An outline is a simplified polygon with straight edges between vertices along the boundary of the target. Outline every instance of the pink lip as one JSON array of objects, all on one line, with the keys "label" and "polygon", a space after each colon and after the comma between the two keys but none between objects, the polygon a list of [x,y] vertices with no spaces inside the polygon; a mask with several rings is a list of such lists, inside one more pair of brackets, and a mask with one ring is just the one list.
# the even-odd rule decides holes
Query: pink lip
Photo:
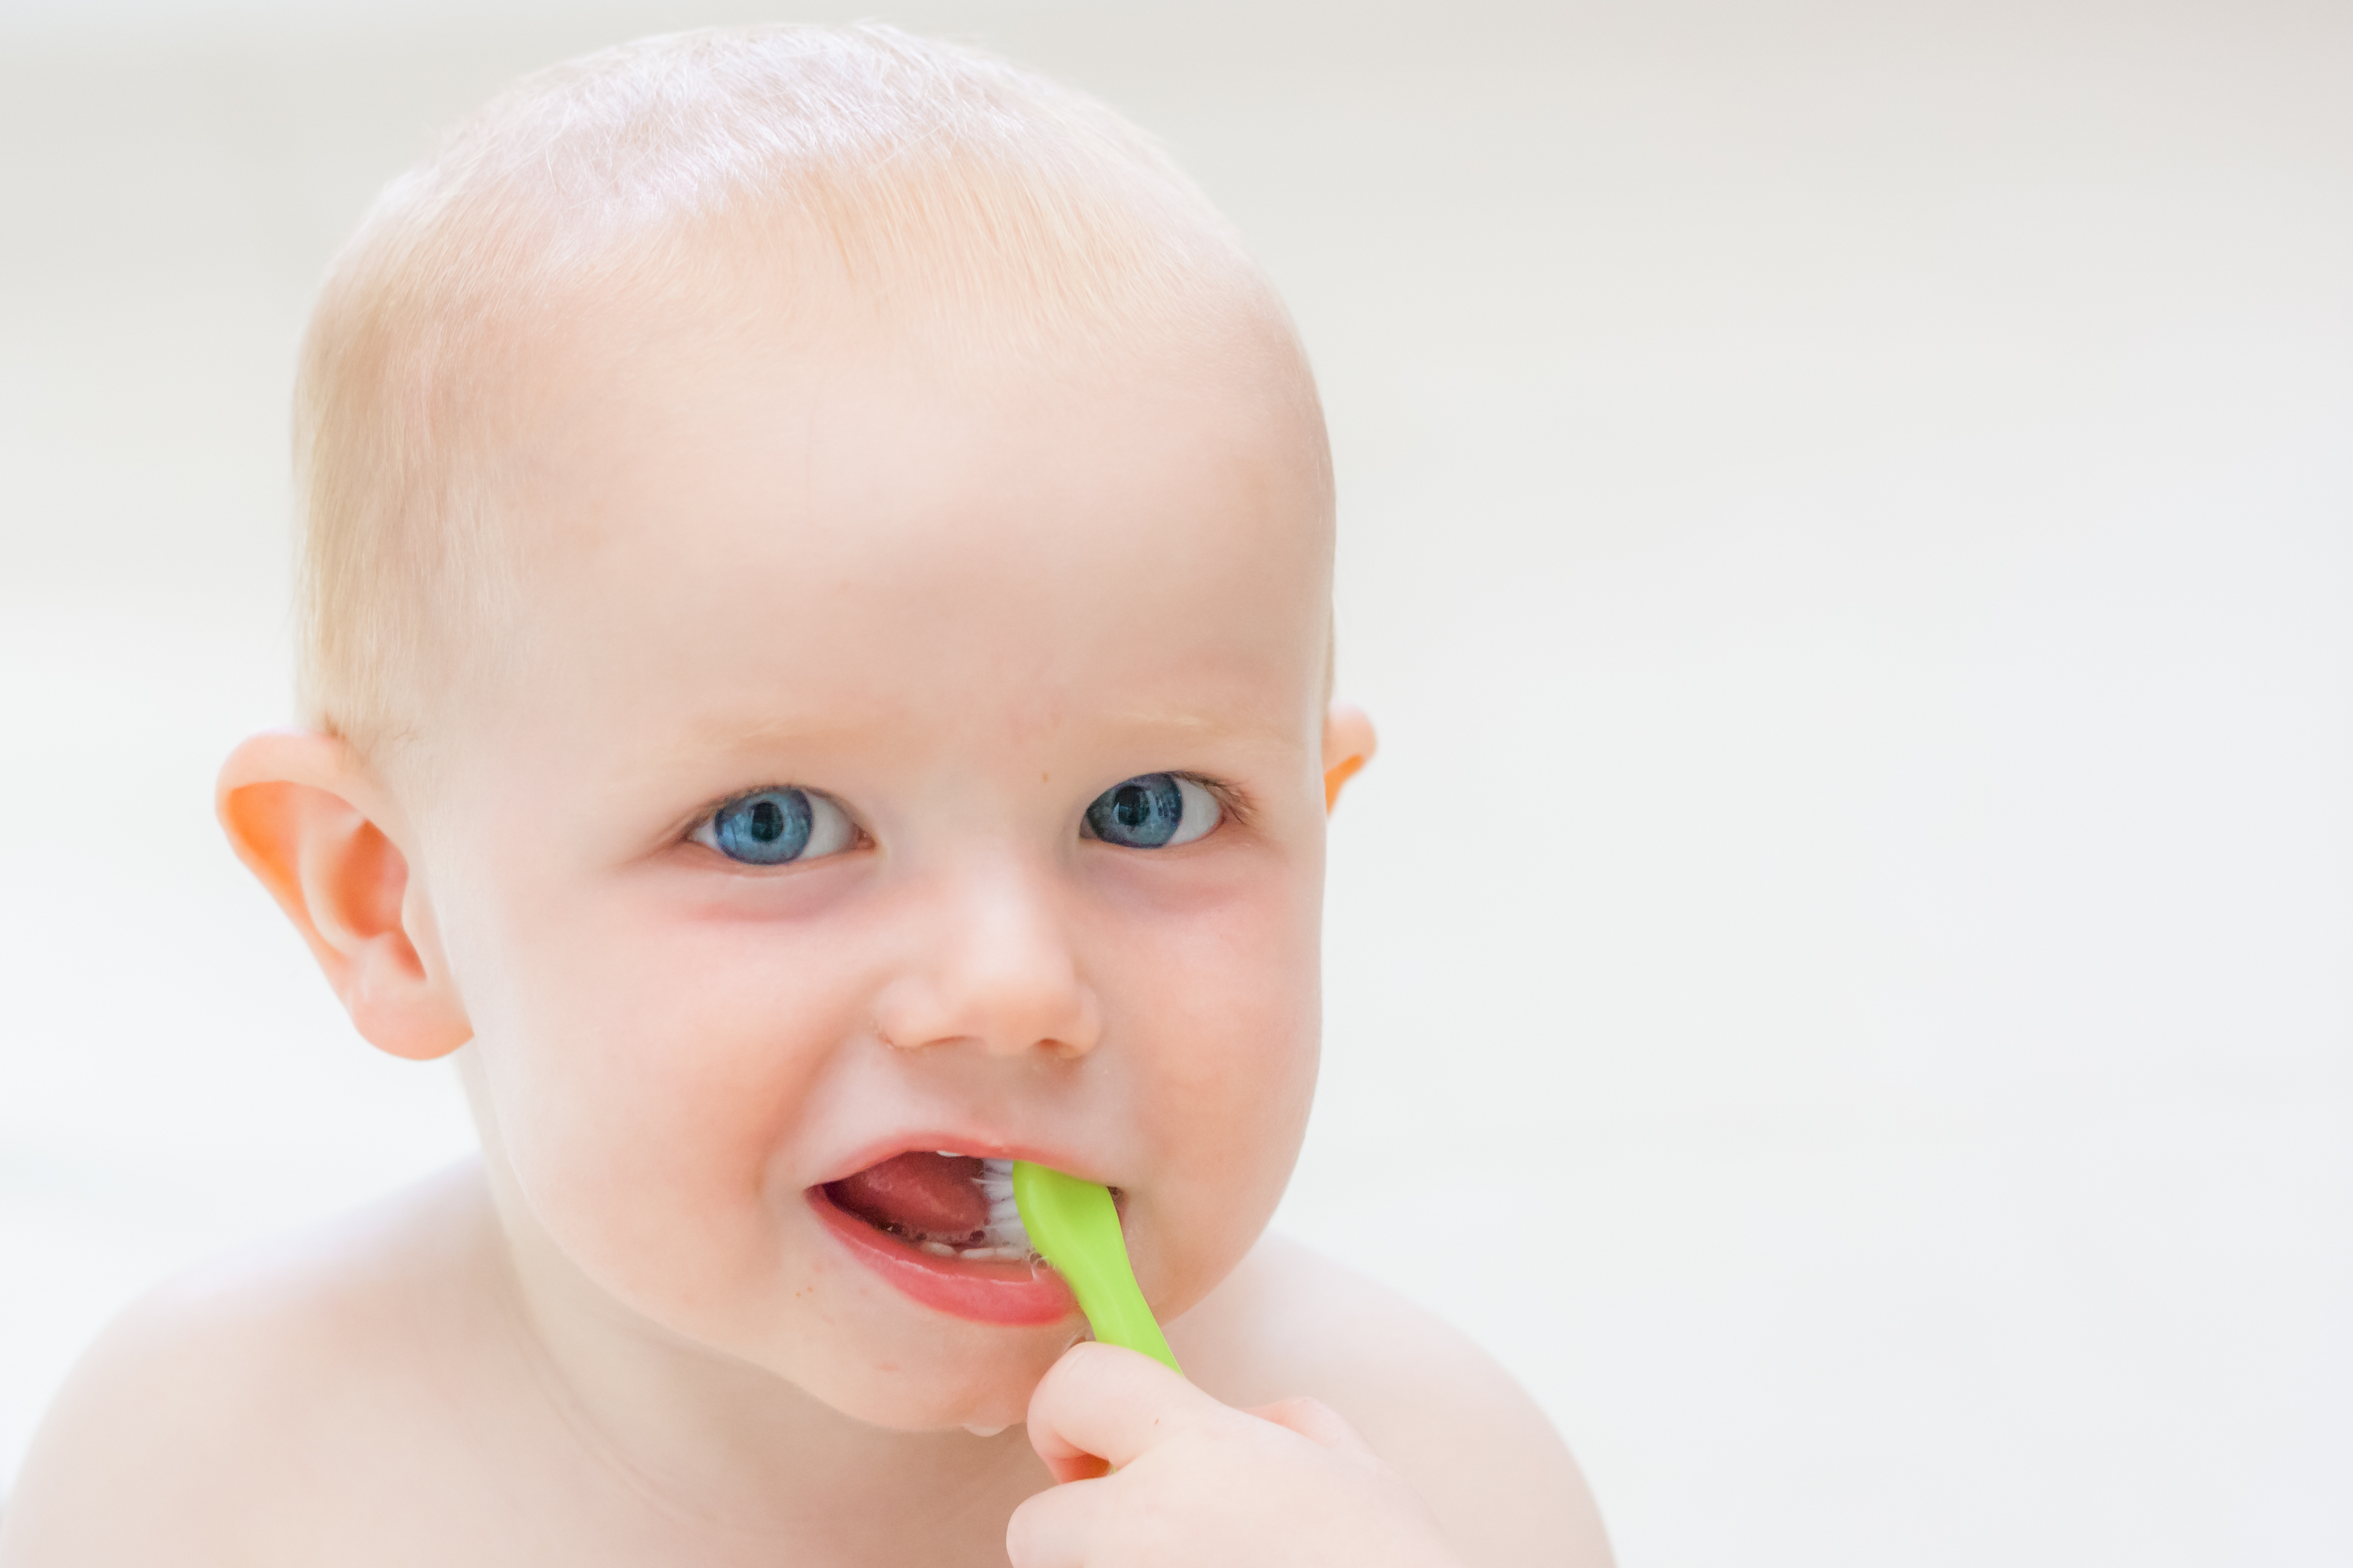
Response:
[{"label": "pink lip", "polygon": [[969,1261],[926,1253],[912,1243],[882,1232],[835,1206],[819,1184],[807,1190],[808,1203],[825,1226],[857,1259],[902,1293],[919,1304],[970,1321],[1015,1326],[1040,1326],[1060,1322],[1075,1313],[1077,1305],[1063,1279],[1046,1266],[1006,1260]]}]

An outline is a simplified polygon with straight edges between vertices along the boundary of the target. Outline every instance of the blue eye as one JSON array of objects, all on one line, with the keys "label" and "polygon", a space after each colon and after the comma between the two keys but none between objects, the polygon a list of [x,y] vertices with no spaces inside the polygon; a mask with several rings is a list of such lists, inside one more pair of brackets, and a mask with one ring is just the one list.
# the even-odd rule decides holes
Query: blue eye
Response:
[{"label": "blue eye", "polygon": [[1127,847],[1155,848],[1184,844],[1199,838],[1218,825],[1223,814],[1214,795],[1193,780],[1171,773],[1155,773],[1129,779],[1099,795],[1086,809],[1085,823],[1094,837]]},{"label": "blue eye", "polygon": [[857,830],[840,806],[825,795],[796,788],[770,788],[729,800],[696,828],[691,837],[736,861],[755,865],[779,865],[838,853],[856,843]]}]

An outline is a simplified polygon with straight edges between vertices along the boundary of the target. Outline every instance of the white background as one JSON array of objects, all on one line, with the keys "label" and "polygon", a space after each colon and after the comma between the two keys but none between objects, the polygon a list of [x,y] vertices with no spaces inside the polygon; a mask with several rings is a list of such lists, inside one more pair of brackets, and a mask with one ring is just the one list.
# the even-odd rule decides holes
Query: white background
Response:
[{"label": "white background", "polygon": [[[2353,15],[2345,5],[1378,5],[939,4],[875,7],[908,26],[970,34],[1105,96],[1166,138],[1257,244],[1293,304],[1324,381],[1343,484],[1342,679],[1383,723],[1384,751],[1335,824],[1325,1089],[1282,1223],[1461,1321],[1528,1382],[1583,1456],[1627,1565],[2342,1565],[2353,1556]],[[286,714],[284,395],[309,288],[375,188],[514,72],[638,32],[754,15],[725,5],[17,3],[0,11],[0,1477],[79,1345],[132,1293],[189,1259],[350,1205],[469,1146],[450,1078],[368,1052],[209,823],[210,773],[238,734]]]}]

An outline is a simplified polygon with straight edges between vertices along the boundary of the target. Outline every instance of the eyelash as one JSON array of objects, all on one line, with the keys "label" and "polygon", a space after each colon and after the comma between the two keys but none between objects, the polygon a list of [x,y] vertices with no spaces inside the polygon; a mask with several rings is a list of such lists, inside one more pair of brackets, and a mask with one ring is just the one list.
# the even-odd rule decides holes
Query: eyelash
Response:
[{"label": "eyelash", "polygon": [[1229,822],[1244,826],[1250,826],[1255,814],[1239,787],[1208,776],[1177,770],[1167,770],[1172,776],[1187,780],[1199,786],[1217,800],[1222,814],[1220,826]]}]

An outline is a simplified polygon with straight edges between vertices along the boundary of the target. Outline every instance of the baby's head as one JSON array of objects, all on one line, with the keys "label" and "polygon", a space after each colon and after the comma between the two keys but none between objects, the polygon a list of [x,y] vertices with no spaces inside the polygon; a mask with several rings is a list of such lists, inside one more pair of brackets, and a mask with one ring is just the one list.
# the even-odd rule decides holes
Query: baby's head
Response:
[{"label": "baby's head", "polygon": [[1197,1302],[1260,1234],[1294,1161],[1314,1077],[1324,784],[1370,751],[1362,718],[1329,705],[1332,480],[1313,384],[1279,301],[1221,219],[1145,139],[1101,107],[985,58],[885,31],[774,28],[651,39],[526,80],[386,195],[328,284],[307,348],[296,426],[305,500],[303,699],[314,736],[258,738],[224,774],[224,819],[311,941],[364,1034],[398,1055],[464,1055],[505,1228],[541,1305],[766,1368],[850,1415],[895,1426],[1008,1422],[1082,1321],[1022,1261],[973,1257],[949,1152],[1034,1159],[1118,1188],[1139,1280],[1163,1317]]}]

